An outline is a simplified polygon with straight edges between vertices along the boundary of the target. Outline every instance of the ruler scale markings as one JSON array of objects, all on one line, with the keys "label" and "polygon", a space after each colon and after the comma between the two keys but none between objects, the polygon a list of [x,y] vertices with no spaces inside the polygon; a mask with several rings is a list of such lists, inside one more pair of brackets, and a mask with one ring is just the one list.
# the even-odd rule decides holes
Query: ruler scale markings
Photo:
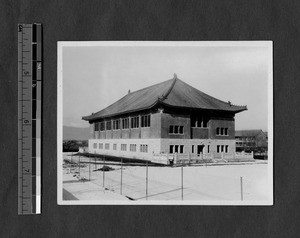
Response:
[{"label": "ruler scale markings", "polygon": [[[40,104],[41,97],[37,101],[37,95],[41,95],[41,82],[41,69],[42,31],[41,24],[19,24],[18,27],[18,131],[18,189],[18,214],[37,214],[41,212],[40,205],[41,194],[40,192],[41,184],[40,174],[41,176],[40,155],[41,146],[40,139],[41,124],[40,120],[41,102]],[[39,120],[37,116],[39,113]]]}]

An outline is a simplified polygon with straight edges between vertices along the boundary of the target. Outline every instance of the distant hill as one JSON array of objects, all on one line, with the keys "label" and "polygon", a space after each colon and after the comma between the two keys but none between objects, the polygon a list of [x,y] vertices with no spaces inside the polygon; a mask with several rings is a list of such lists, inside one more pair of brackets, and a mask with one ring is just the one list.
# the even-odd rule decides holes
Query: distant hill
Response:
[{"label": "distant hill", "polygon": [[89,128],[79,128],[75,127],[63,126],[63,140],[88,140],[89,138]]}]

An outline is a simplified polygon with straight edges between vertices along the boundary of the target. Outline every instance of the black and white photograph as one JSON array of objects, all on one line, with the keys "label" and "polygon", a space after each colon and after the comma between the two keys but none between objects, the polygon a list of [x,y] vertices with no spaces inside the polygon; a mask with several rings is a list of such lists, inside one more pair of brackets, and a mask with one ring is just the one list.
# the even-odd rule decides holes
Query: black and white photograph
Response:
[{"label": "black and white photograph", "polygon": [[58,52],[57,143],[58,147],[57,162],[57,180],[58,204],[63,205],[107,204],[115,205],[273,205],[273,50],[272,41],[102,41],[58,41]]}]

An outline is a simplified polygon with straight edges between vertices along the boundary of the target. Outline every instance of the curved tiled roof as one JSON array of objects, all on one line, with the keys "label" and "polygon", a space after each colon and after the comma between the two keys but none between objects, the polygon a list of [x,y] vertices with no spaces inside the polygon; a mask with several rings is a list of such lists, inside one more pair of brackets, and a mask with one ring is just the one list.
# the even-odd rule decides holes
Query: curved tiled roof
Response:
[{"label": "curved tiled roof", "polygon": [[114,103],[100,111],[84,117],[82,119],[90,121],[91,120],[133,112],[151,108],[159,102],[160,102],[166,105],[177,107],[202,109],[219,110],[228,111],[236,113],[247,110],[247,106],[239,106],[233,105],[229,102],[225,102],[210,96],[196,89],[179,79],[174,74],[174,78],[131,93],[129,93]]}]

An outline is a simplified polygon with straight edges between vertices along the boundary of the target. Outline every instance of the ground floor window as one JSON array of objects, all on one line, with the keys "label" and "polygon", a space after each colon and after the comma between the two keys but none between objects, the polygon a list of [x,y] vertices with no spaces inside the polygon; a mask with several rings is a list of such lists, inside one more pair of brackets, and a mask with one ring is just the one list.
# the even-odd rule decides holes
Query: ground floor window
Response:
[{"label": "ground floor window", "polygon": [[113,144],[113,150],[117,150],[117,144]]},{"label": "ground floor window", "polygon": [[210,145],[208,145],[207,148],[207,153],[210,153]]},{"label": "ground floor window", "polygon": [[121,151],[126,151],[127,149],[127,145],[125,144],[121,144]]},{"label": "ground floor window", "polygon": [[140,152],[144,152],[147,153],[148,151],[148,145],[141,144],[140,147]]},{"label": "ground floor window", "polygon": [[109,143],[105,143],[105,149],[108,150],[109,150],[110,146]]},{"label": "ground floor window", "polygon": [[181,145],[180,145],[179,149],[180,147],[180,152],[178,153],[184,153],[184,147],[185,146]]},{"label": "ground floor window", "polygon": [[136,144],[130,144],[130,151],[135,152],[136,152]]},{"label": "ground floor window", "polygon": [[99,143],[99,149],[103,149],[103,143]]},{"label": "ground floor window", "polygon": [[169,149],[169,153],[171,154],[176,153],[184,153],[184,145],[170,145]]},{"label": "ground floor window", "polygon": [[93,143],[93,148],[96,149],[97,149],[97,143]]},{"label": "ground floor window", "polygon": [[223,152],[228,153],[229,151],[229,146],[227,145],[217,145],[217,153]]}]

